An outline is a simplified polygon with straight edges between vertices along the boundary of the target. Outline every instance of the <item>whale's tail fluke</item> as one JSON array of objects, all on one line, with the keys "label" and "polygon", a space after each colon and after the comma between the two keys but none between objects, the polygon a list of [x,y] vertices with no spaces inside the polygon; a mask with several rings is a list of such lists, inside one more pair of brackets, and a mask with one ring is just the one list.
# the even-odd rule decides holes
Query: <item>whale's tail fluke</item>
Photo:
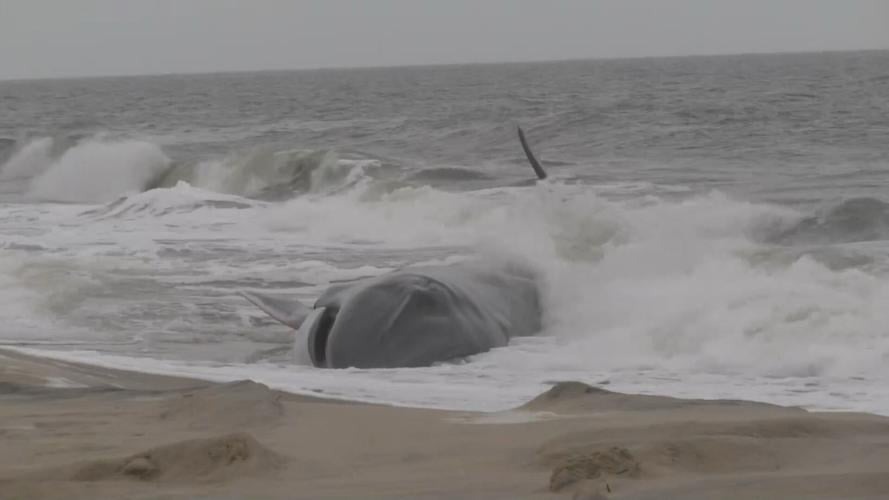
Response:
[{"label": "whale's tail fluke", "polygon": [[540,163],[535,156],[527,142],[523,129],[519,126],[517,130],[520,142],[527,158],[539,180],[543,180],[547,178],[547,174]]}]

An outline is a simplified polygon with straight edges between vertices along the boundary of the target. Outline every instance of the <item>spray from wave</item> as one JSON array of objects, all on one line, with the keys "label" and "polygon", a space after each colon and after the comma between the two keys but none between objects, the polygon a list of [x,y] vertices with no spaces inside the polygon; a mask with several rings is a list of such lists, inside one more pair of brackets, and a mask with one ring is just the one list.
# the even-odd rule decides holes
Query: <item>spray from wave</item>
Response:
[{"label": "spray from wave", "polygon": [[776,227],[764,238],[768,241],[789,245],[802,245],[861,242],[885,240],[889,237],[889,203],[875,198],[863,197],[847,199],[827,205],[817,210],[814,214],[801,216],[788,227]]},{"label": "spray from wave", "polygon": [[4,137],[0,137],[0,165],[5,164],[8,159],[14,154],[17,141],[14,139]]},{"label": "spray from wave", "polygon": [[334,152],[323,150],[291,150],[277,151],[262,146],[243,153],[235,153],[218,160],[207,160],[192,164],[177,165],[158,178],[152,187],[172,187],[182,180],[194,186],[222,193],[251,197],[277,198],[312,192],[323,193],[347,187],[355,182],[355,173],[361,174],[366,166],[373,163],[368,161],[340,160]]},{"label": "spray from wave", "polygon": [[[540,337],[524,339],[471,360],[468,369],[497,374],[503,382],[520,373],[543,377],[587,377],[593,368],[605,373],[634,373],[643,377],[674,373],[678,378],[713,375],[725,380],[738,376],[797,377],[884,374],[888,357],[889,287],[884,274],[857,266],[835,269],[809,248],[762,237],[795,227],[828,232],[828,247],[848,238],[832,224],[819,228],[806,226],[807,215],[785,208],[734,199],[721,193],[626,197],[626,186],[590,186],[543,182],[533,186],[452,192],[426,186],[379,190],[379,182],[359,167],[338,167],[336,161],[313,171],[344,168],[347,174],[329,183],[308,181],[308,193],[277,204],[222,194],[178,182],[174,186],[121,197],[78,218],[78,231],[93,230],[116,251],[145,257],[150,277],[134,291],[152,283],[150,299],[121,287],[100,292],[115,295],[113,305],[97,314],[89,302],[70,301],[67,297],[101,293],[80,285],[54,297],[60,304],[76,304],[84,322],[106,321],[119,331],[174,331],[185,338],[220,338],[220,332],[235,337],[267,328],[251,319],[261,315],[233,297],[235,287],[274,286],[311,296],[357,262],[369,266],[355,276],[378,273],[417,258],[437,259],[476,252],[517,255],[536,264],[543,274],[544,332]],[[161,266],[168,270],[176,288],[154,282]],[[818,213],[826,222],[849,207],[841,204]],[[133,222],[134,234],[119,230],[120,218]],[[29,286],[47,286],[30,273]],[[101,287],[118,287],[116,280],[106,279]],[[195,301],[202,305],[186,311],[181,306]],[[156,311],[174,311],[174,322]],[[74,234],[65,232],[51,237],[73,239]],[[72,248],[68,241],[54,241],[57,247]]]},{"label": "spray from wave", "polygon": [[108,200],[123,192],[142,190],[148,182],[159,175],[169,167],[170,160],[159,147],[151,143],[133,140],[109,142],[99,140],[81,143],[69,149],[42,173],[32,180],[29,194],[34,198],[52,201],[75,202],[100,202]]},{"label": "spray from wave", "polygon": [[[381,189],[372,160],[340,160],[330,151],[254,150],[188,166],[174,165],[155,144],[135,141],[92,141],[78,143],[53,160],[51,148],[44,140],[23,148],[4,166],[3,175],[35,172],[31,193],[58,200],[115,200],[86,214],[86,224],[121,218],[177,222],[186,213],[199,229],[209,221],[226,221],[226,235],[270,233],[251,241],[251,259],[259,259],[256,245],[291,243],[291,248],[404,249],[418,254],[427,247],[516,254],[539,265],[545,275],[546,334],[566,349],[556,357],[573,366],[643,367],[656,366],[707,372],[739,372],[786,376],[853,373],[862,369],[879,369],[889,357],[889,336],[883,327],[888,321],[889,287],[880,271],[857,266],[836,266],[824,260],[823,250],[854,242],[883,240],[888,232],[886,203],[873,199],[850,199],[809,214],[770,205],[738,201],[717,192],[676,196],[607,196],[608,187],[543,182],[533,186],[450,192],[423,185]],[[289,199],[283,203],[267,203],[243,198],[272,196],[278,192]],[[153,186],[159,188],[121,197],[119,193]],[[553,355],[522,362],[552,363]],[[268,255],[281,256],[276,249],[265,249]],[[92,181],[111,178],[117,183]]]},{"label": "spray from wave", "polygon": [[143,190],[148,183],[169,168],[171,161],[159,147],[149,142],[133,140],[113,140],[96,137],[75,142],[71,139],[45,137],[32,140],[16,151],[0,169],[0,182],[18,182],[25,196],[32,199],[47,201],[86,203],[107,201],[125,192]]},{"label": "spray from wave", "polygon": [[201,189],[252,198],[283,199],[302,194],[330,194],[349,189],[370,175],[380,162],[370,159],[341,159],[333,151],[296,149],[278,150],[268,147],[258,147],[245,151],[235,151],[221,158],[184,162],[173,162],[159,146],[150,142],[132,139],[114,140],[97,136],[76,141],[64,138],[45,137],[32,140],[17,150],[0,169],[0,182],[26,182],[22,193],[30,198],[45,201],[103,203],[130,192],[138,192],[159,188],[172,188],[182,181]]},{"label": "spray from wave", "polygon": [[12,155],[8,161],[0,169],[0,179],[5,180],[18,179],[28,177],[32,177],[46,170],[52,164],[53,158],[53,138],[46,137],[33,140],[29,142],[23,147]]},{"label": "spray from wave", "polygon": [[143,192],[122,196],[110,202],[81,213],[84,217],[96,220],[107,218],[135,220],[140,219],[149,219],[181,214],[187,214],[201,210],[226,209],[246,209],[261,205],[260,203],[241,197],[222,194],[193,187],[184,181],[179,181],[175,187],[167,188],[153,189]]},{"label": "spray from wave", "polygon": [[[262,219],[273,230],[296,233],[310,241],[417,248],[434,245],[471,247],[499,255],[516,254],[539,265],[545,275],[546,334],[565,347],[559,354],[534,359],[546,371],[557,357],[560,365],[642,369],[654,366],[709,373],[755,373],[771,376],[849,375],[865,370],[882,370],[889,355],[889,335],[883,326],[889,321],[889,284],[884,275],[857,267],[834,268],[819,252],[763,242],[759,236],[776,225],[791,227],[807,219],[785,208],[736,200],[717,192],[678,199],[607,200],[585,187],[545,183],[532,187],[450,193],[428,188],[403,188],[379,197],[369,197],[366,188],[331,197],[298,199],[265,210]],[[826,237],[838,238],[832,225]],[[841,205],[831,213],[846,211],[849,205]]]}]

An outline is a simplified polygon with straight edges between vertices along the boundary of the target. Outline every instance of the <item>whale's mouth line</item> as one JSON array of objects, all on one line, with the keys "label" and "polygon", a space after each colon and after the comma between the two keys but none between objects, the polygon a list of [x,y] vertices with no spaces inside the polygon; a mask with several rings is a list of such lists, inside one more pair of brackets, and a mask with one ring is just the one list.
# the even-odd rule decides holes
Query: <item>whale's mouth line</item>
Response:
[{"label": "whale's mouth line", "polygon": [[327,363],[327,342],[340,308],[328,306],[320,308],[320,311],[316,310],[317,314],[312,320],[307,340],[310,357],[314,366],[319,367],[325,367]]}]

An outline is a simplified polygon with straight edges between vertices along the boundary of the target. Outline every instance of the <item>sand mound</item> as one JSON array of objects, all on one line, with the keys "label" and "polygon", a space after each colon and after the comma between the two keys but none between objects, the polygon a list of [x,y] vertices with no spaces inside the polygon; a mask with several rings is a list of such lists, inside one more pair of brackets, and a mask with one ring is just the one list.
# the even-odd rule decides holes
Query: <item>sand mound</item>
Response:
[{"label": "sand mound", "polygon": [[[654,421],[646,414],[642,424],[632,422],[633,417],[612,421],[604,427],[591,421],[587,428],[564,433],[551,439],[537,449],[538,462],[551,470],[549,486],[551,491],[574,490],[580,499],[587,495],[603,495],[605,491],[631,491],[646,488],[645,484],[661,481],[698,481],[704,478],[730,483],[737,477],[766,477],[770,475],[812,474],[811,470],[838,473],[843,468],[845,474],[864,474],[873,469],[882,470],[887,456],[886,436],[889,432],[889,419],[855,414],[835,414],[785,413],[781,407],[772,407],[772,412],[736,411],[729,404],[727,413],[712,413],[709,420],[699,420],[703,414],[698,407],[688,406],[674,412],[659,413]],[[573,397],[608,397],[608,393],[599,389],[589,391],[578,385],[567,386]],[[843,483],[831,486],[840,490],[853,481],[847,476]],[[789,484],[790,492],[800,485]]]},{"label": "sand mound", "polygon": [[711,406],[727,407],[732,406],[745,409],[760,408],[773,412],[777,410],[798,413],[804,410],[748,401],[721,400],[680,399],[663,396],[633,395],[613,392],[579,382],[569,381],[556,383],[552,388],[520,407],[520,409],[535,411],[547,411],[557,413],[587,413],[600,412],[668,410],[690,407]]},{"label": "sand mound", "polygon": [[729,436],[721,437],[684,437],[656,442],[645,441],[627,446],[606,446],[601,443],[580,444],[557,450],[551,448],[541,460],[551,466],[549,491],[558,492],[573,490],[580,498],[585,494],[601,495],[606,491],[624,491],[638,487],[638,481],[647,482],[659,479],[728,476],[736,474],[769,474],[783,469],[794,454],[786,445],[772,443],[767,439],[754,439]]},{"label": "sand mound", "polygon": [[160,419],[183,424],[193,429],[222,428],[231,429],[247,427],[258,424],[267,425],[275,421],[284,414],[280,393],[272,390],[266,386],[252,381],[240,381],[230,383],[210,386],[178,394],[164,403]]},{"label": "sand mound", "polygon": [[[630,445],[626,448],[621,446],[604,447],[600,441],[563,446],[548,445],[541,448],[539,456],[541,462],[550,466],[556,471],[571,464],[586,463],[593,457],[598,461],[601,456],[613,455],[615,450],[623,450],[624,455],[631,455],[636,462],[635,473],[626,477],[640,477],[639,471],[644,469],[646,474],[666,471],[668,468],[671,473],[683,471],[699,473],[727,473],[743,470],[748,471],[773,470],[777,468],[779,460],[777,443],[772,443],[767,439],[753,439],[730,436],[693,436],[646,442]],[[594,475],[586,478],[598,477]]]},{"label": "sand mound", "polygon": [[603,450],[597,450],[570,456],[564,459],[553,469],[550,479],[549,487],[551,491],[556,492],[562,491],[567,487],[586,480],[601,478],[606,475],[611,476],[618,475],[626,477],[638,477],[640,473],[640,465],[630,451],[621,447],[613,447]]},{"label": "sand mound", "polygon": [[250,434],[238,433],[215,438],[187,440],[151,449],[122,459],[102,460],[70,466],[51,474],[46,478],[52,480],[91,481],[132,480],[165,482],[224,481],[240,477],[265,473],[280,468],[284,460],[275,453],[261,445]]}]

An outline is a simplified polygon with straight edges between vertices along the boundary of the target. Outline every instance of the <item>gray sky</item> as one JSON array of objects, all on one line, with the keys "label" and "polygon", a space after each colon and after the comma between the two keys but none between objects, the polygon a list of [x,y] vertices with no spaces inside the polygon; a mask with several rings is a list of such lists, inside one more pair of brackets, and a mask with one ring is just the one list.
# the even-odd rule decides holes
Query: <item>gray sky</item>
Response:
[{"label": "gray sky", "polygon": [[361,66],[726,53],[889,48],[889,0],[0,0],[0,79],[65,76]]}]

